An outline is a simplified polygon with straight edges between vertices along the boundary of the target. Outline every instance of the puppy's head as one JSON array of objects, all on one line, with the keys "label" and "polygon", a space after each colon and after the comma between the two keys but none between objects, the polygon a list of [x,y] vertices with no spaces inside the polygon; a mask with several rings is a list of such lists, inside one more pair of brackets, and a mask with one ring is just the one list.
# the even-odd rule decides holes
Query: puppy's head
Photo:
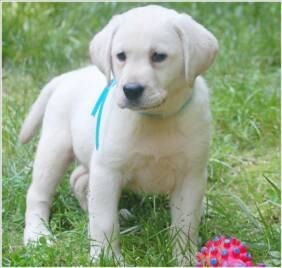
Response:
[{"label": "puppy's head", "polygon": [[117,82],[117,86],[115,94],[117,103],[121,108],[129,108],[134,110],[156,112],[171,112],[178,110],[191,93],[193,83],[196,77],[208,69],[213,62],[218,49],[217,41],[213,35],[189,16],[158,6],[145,6],[147,7],[136,8],[115,17],[93,39],[90,45],[90,50],[92,61],[106,76],[109,82],[112,72]]}]

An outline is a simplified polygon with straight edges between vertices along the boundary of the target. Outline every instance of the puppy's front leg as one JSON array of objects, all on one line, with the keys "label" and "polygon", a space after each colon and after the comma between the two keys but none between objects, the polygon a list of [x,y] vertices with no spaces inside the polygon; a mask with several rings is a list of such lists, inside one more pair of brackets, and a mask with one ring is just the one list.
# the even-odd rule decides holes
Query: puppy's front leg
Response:
[{"label": "puppy's front leg", "polygon": [[174,245],[173,252],[179,263],[179,265],[195,265],[195,255],[197,248],[198,227],[200,222],[202,211],[202,203],[206,185],[206,171],[201,172],[190,172],[177,186],[175,190],[171,195],[171,199],[172,229],[174,236]]},{"label": "puppy's front leg", "polygon": [[[89,185],[88,210],[89,214],[89,229],[91,242],[90,249],[91,260],[94,262],[98,260],[103,250],[109,257],[120,259],[119,236],[118,208],[118,204],[122,187],[122,180],[120,172],[112,167],[108,167],[103,162],[98,160],[97,157],[93,157],[91,163]],[[112,252],[114,256],[111,255]]]}]

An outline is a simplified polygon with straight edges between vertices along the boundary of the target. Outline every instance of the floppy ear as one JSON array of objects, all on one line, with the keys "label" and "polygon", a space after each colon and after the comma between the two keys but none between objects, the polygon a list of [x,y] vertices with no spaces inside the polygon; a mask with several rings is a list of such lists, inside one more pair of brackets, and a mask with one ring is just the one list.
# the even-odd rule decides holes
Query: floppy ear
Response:
[{"label": "floppy ear", "polygon": [[181,40],[183,45],[183,49],[185,69],[185,77],[188,82],[193,83],[194,79],[199,75],[208,69],[213,62],[218,51],[218,44],[217,40],[213,35],[213,34],[206,29],[201,25],[195,21],[189,16],[185,14],[179,14],[173,22],[173,24]]},{"label": "floppy ear", "polygon": [[90,44],[89,48],[92,61],[100,70],[100,71],[104,73],[109,84],[111,77],[112,66],[111,61],[111,53],[112,41],[120,20],[119,17],[121,16],[114,16],[110,21],[102,30],[95,35]]}]

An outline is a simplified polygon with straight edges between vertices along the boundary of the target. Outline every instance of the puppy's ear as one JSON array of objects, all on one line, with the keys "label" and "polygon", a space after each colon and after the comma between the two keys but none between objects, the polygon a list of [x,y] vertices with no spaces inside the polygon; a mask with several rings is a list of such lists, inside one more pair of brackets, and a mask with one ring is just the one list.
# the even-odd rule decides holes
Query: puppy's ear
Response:
[{"label": "puppy's ear", "polygon": [[188,83],[192,83],[196,77],[208,69],[213,62],[218,51],[218,44],[217,40],[213,35],[213,34],[206,29],[201,25],[195,21],[189,16],[185,14],[178,14],[173,22],[173,25],[181,40],[183,45],[183,49],[185,69],[185,77]]},{"label": "puppy's ear", "polygon": [[111,55],[112,41],[115,33],[119,24],[120,18],[119,14],[118,16],[113,17],[107,25],[99,32],[95,35],[90,44],[89,48],[92,61],[100,70],[100,71],[104,73],[109,84],[111,77],[112,66],[111,59]]}]

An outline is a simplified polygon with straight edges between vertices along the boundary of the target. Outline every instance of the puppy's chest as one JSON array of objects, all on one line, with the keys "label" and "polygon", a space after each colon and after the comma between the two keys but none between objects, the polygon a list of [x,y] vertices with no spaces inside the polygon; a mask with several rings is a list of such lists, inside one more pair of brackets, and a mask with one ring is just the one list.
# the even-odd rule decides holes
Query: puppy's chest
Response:
[{"label": "puppy's chest", "polygon": [[184,177],[187,172],[188,167],[187,158],[187,149],[188,141],[187,134],[178,122],[173,119],[169,120],[158,120],[144,119],[128,136],[126,146],[126,150],[128,153],[122,169],[123,173],[123,176],[128,187],[135,191],[153,193],[168,193],[173,191],[176,183]]},{"label": "puppy's chest", "polygon": [[148,156],[136,153],[132,156],[124,167],[123,172],[124,177],[126,181],[127,187],[133,190],[138,192],[153,193],[168,193],[172,192],[177,182],[182,179],[185,175],[187,168],[188,170],[187,160],[183,153],[177,153],[177,154],[165,157],[156,158],[153,156]]}]

